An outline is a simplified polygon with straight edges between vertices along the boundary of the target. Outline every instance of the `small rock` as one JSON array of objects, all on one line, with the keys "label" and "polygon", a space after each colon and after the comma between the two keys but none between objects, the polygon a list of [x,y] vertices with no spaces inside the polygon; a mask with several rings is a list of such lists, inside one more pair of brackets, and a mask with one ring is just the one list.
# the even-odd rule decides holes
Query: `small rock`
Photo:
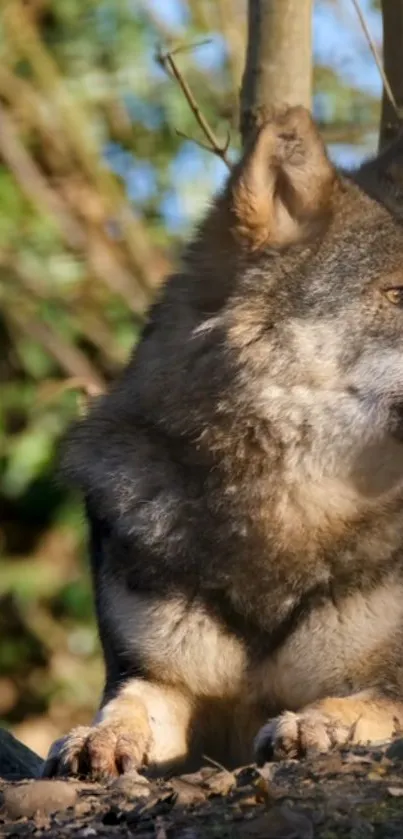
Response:
[{"label": "small rock", "polygon": [[10,786],[5,789],[3,795],[3,807],[8,817],[14,820],[24,817],[31,818],[35,815],[47,815],[74,806],[77,799],[77,791],[74,785],[65,781],[51,780],[39,780],[28,783]]},{"label": "small rock", "polygon": [[403,787],[388,787],[387,792],[393,797],[403,797]]},{"label": "small rock", "polygon": [[195,784],[181,778],[172,778],[170,784],[177,796],[175,804],[177,806],[187,806],[199,802],[206,801],[206,792],[200,784]]},{"label": "small rock", "polygon": [[120,793],[127,797],[134,798],[148,798],[151,793],[150,783],[148,779],[136,772],[132,772],[122,775],[112,781],[110,788],[112,791]]},{"label": "small rock", "polygon": [[226,795],[232,788],[236,786],[236,779],[233,773],[226,770],[215,773],[205,781],[205,785],[210,795]]}]

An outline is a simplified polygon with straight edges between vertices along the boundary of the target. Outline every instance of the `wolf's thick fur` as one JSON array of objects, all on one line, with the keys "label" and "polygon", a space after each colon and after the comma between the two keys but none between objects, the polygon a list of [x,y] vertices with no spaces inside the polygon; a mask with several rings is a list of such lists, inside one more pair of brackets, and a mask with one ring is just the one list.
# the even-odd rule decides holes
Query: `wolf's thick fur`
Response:
[{"label": "wolf's thick fur", "polygon": [[71,433],[64,460],[67,473],[85,496],[91,532],[91,549],[98,617],[106,664],[106,684],[101,709],[92,727],[76,730],[52,748],[46,768],[48,774],[70,772],[113,773],[148,764],[159,770],[196,763],[204,753],[229,764],[271,755],[301,755],[312,747],[326,750],[339,743],[387,740],[403,723],[403,292],[403,233],[399,190],[394,171],[400,155],[399,148],[348,176],[334,171],[308,113],[295,107],[281,113],[257,133],[184,256],[182,271],[166,282],[137,351],[116,385]]}]

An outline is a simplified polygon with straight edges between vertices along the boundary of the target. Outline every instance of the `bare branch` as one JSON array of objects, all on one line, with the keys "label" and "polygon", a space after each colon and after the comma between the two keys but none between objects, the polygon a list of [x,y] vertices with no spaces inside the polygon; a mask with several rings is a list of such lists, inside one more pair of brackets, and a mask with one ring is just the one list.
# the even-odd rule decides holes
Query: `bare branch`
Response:
[{"label": "bare branch", "polygon": [[178,129],[176,129],[175,132],[177,136],[194,144],[200,148],[206,151],[211,152],[213,151],[210,145],[181,131]]},{"label": "bare branch", "polygon": [[396,113],[398,113],[397,104],[380,56],[375,42],[371,34],[364,15],[360,5],[359,0],[352,0],[355,9],[365,36],[377,66],[382,79],[385,91]]},{"label": "bare branch", "polygon": [[202,112],[187,82],[178,67],[173,57],[174,53],[184,49],[183,46],[173,50],[163,52],[161,49],[156,56],[157,60],[167,71],[171,75],[176,79],[183,93],[196,120],[207,139],[210,145],[201,147],[206,148],[219,157],[227,165],[228,169],[232,168],[231,163],[227,154],[228,144],[221,146],[219,141]]},{"label": "bare branch", "polygon": [[89,397],[96,397],[103,393],[104,389],[101,390],[97,385],[85,378],[77,377],[70,377],[62,381],[58,380],[46,380],[38,386],[36,395],[40,402],[49,402],[58,399],[65,391],[74,390],[83,391]]},{"label": "bare branch", "polygon": [[212,38],[206,38],[200,41],[194,42],[191,44],[186,43],[182,44],[178,44],[176,47],[170,48],[169,53],[171,57],[180,53],[185,52],[193,51],[193,50],[212,43]]}]

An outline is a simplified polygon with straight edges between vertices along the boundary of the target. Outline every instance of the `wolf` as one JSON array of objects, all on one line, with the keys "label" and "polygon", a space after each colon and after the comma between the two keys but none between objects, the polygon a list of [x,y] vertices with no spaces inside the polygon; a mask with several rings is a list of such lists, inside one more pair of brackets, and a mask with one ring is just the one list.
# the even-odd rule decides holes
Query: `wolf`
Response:
[{"label": "wolf", "polygon": [[301,107],[283,108],[257,130],[186,250],[179,271],[168,279],[151,312],[140,343],[119,379],[69,434],[63,457],[66,477],[81,490],[86,505],[97,616],[107,673],[100,709],[91,726],[79,726],[51,747],[44,775],[80,774],[103,777],[139,769],[160,774],[198,766],[204,754],[229,766],[284,757],[296,758],[350,744],[377,743],[390,740],[403,724],[403,207],[399,178],[402,143],[350,173],[335,170],[311,116]]}]

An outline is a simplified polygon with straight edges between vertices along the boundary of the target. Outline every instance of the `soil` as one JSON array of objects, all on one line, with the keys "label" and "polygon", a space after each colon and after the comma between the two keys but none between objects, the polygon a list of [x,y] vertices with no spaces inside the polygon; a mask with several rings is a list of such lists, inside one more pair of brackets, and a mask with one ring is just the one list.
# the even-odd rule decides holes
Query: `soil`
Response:
[{"label": "soil", "polygon": [[48,780],[0,781],[1,808],[0,813],[0,835],[6,837],[47,837],[51,839],[90,839],[94,837],[108,837],[146,839],[317,839],[333,839],[337,837],[395,839],[403,837],[403,739],[398,739],[391,746],[375,750],[359,749],[308,758],[303,761],[284,761],[258,769],[254,766],[241,768],[233,773],[214,766],[206,766],[197,773],[164,780],[147,780],[136,774],[126,776],[104,785],[75,780],[55,781]]}]

